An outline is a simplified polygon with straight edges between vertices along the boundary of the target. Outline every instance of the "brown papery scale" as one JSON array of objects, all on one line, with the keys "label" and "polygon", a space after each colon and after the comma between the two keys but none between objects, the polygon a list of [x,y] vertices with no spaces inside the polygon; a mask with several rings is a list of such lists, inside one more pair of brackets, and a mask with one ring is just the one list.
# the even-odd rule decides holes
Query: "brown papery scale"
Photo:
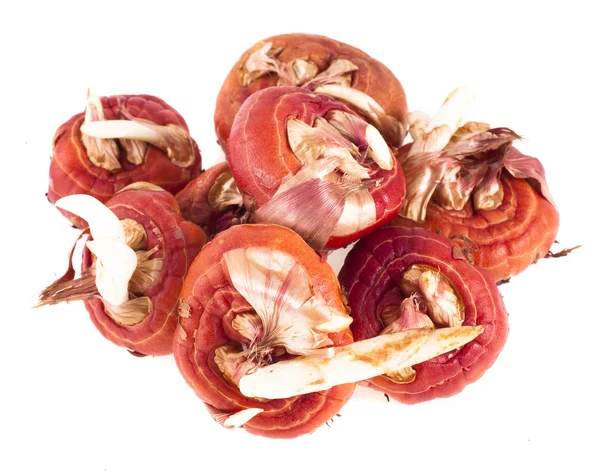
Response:
[{"label": "brown papery scale", "polygon": [[[186,122],[178,112],[160,98],[148,95],[121,95],[101,97],[89,93],[86,111],[75,115],[58,128],[53,138],[49,185],[47,198],[53,204],[62,197],[75,194],[88,194],[104,203],[117,192],[133,182],[151,182],[172,193],[176,193],[198,174],[201,166],[201,156],[197,145],[190,135]],[[76,227],[83,228],[87,226],[84,220],[61,209],[61,211]]]},{"label": "brown papery scale", "polygon": [[402,170],[379,131],[339,101],[327,96],[292,87],[272,87],[257,92],[242,105],[235,119],[228,143],[228,158],[232,173],[248,210],[254,212],[250,222],[276,224],[289,227],[302,236],[314,249],[327,251],[342,247],[390,221],[397,213],[404,199],[405,188]]},{"label": "brown papery scale", "polygon": [[276,365],[278,361],[300,355],[311,355],[317,358],[329,355],[332,348],[350,343],[352,339],[348,326],[350,319],[346,314],[338,282],[333,271],[299,236],[289,229],[272,225],[244,225],[233,227],[219,234],[206,245],[192,264],[184,282],[179,309],[180,323],[175,339],[174,349],[177,365],[187,382],[206,405],[215,420],[225,426],[243,426],[249,433],[276,438],[289,438],[312,432],[336,414],[350,397],[354,389],[354,384],[340,385],[323,392],[272,400],[245,397],[237,386],[242,377],[264,366]]},{"label": "brown papery scale", "polygon": [[234,180],[229,166],[225,161],[215,165],[204,171],[175,196],[177,200],[183,217],[201,227],[210,238],[216,234],[234,225],[245,222],[249,216],[243,205],[243,199],[237,188],[237,184]]},{"label": "brown papery scale", "polygon": [[351,327],[355,340],[359,341],[394,332],[411,332],[417,329],[480,326],[484,331],[471,341],[456,349],[421,363],[368,380],[368,385],[403,403],[416,403],[457,394],[467,385],[479,379],[494,362],[504,345],[508,334],[507,313],[498,289],[488,273],[464,260],[454,258],[456,243],[449,239],[426,230],[397,227],[387,227],[376,231],[358,242],[348,254],[339,275],[353,321]]},{"label": "brown papery scale", "polygon": [[520,136],[508,128],[491,128],[487,123],[469,122],[461,125],[464,106],[473,98],[465,86],[452,92],[436,116],[432,118],[420,112],[410,113],[410,133],[415,141],[399,149],[397,157],[406,175],[407,196],[400,214],[391,224],[407,227],[422,227],[459,241],[462,250],[455,250],[456,257],[468,259],[490,272],[496,281],[505,280],[521,272],[540,258],[546,256],[557,235],[559,224],[559,216],[547,186],[544,168],[538,159],[524,155],[513,146]]},{"label": "brown papery scale", "polygon": [[325,93],[344,101],[350,107],[359,112],[372,124],[377,127],[388,143],[395,147],[400,146],[406,133],[407,119],[407,107],[405,94],[402,85],[388,68],[359,49],[323,36],[304,34],[285,34],[271,37],[258,42],[244,53],[227,76],[218,95],[214,119],[218,139],[225,150],[235,116],[242,103],[255,92],[271,86],[296,86],[320,93]]},{"label": "brown papery scale", "polygon": [[39,306],[55,304],[66,301],[83,301],[92,321],[103,336],[118,346],[123,346],[140,355],[163,355],[172,353],[172,342],[177,322],[177,302],[188,267],[208,239],[198,226],[183,220],[173,195],[152,184],[137,182],[118,192],[104,205],[89,195],[73,195],[57,201],[57,207],[75,214],[89,222],[90,226],[79,236],[87,239],[83,252],[81,274],[76,278],[71,259],[67,273],[41,293]]}]

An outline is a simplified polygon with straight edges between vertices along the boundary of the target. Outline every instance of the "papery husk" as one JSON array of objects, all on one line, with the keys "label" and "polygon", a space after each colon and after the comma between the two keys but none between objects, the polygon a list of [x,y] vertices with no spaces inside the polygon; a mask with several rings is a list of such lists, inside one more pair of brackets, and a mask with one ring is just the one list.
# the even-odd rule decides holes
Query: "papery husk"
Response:
[{"label": "papery husk", "polygon": [[536,158],[524,155],[515,148],[510,148],[504,157],[504,166],[507,171],[516,178],[526,179],[535,190],[543,196],[556,208],[555,204],[546,181],[545,171],[540,161]]},{"label": "papery husk", "polygon": [[452,327],[461,326],[464,321],[464,306],[448,278],[432,268],[420,265],[415,265],[404,271],[400,283],[400,289],[405,296],[410,296],[416,293],[421,297],[423,305],[426,308],[428,317],[438,326],[445,327]]},{"label": "papery husk", "polygon": [[345,199],[343,210],[331,235],[334,236],[342,236],[355,233],[364,229],[372,225],[376,222],[376,207],[372,196],[368,189],[364,188],[348,194]]},{"label": "papery husk", "polygon": [[458,160],[471,156],[476,160],[485,162],[485,156],[476,156],[484,153],[502,148],[516,140],[523,139],[517,133],[507,128],[493,128],[470,136],[457,142],[450,144],[441,151],[441,156],[454,158]]},{"label": "papery husk", "polygon": [[356,153],[359,148],[367,149],[369,143],[366,141],[366,130],[369,125],[366,121],[355,115],[345,112],[337,110],[329,112],[324,120],[345,139],[350,142]]},{"label": "papery husk", "polygon": [[384,109],[370,96],[356,89],[333,83],[324,85],[315,88],[315,92],[329,95],[352,106],[360,111],[370,123],[377,127],[387,142],[394,147],[398,147],[402,145],[404,139],[405,131],[404,126],[395,118],[385,113]]},{"label": "papery husk", "polygon": [[266,42],[249,56],[244,66],[245,71],[242,72],[241,81],[243,86],[247,86],[255,80],[269,73],[275,73],[278,77],[277,86],[305,86],[312,90],[321,85],[334,83],[349,87],[351,83],[351,73],[357,70],[357,66],[347,59],[337,59],[331,62],[328,68],[319,73],[318,67],[313,62],[302,60],[296,60],[289,64],[276,59],[279,51],[272,49],[272,43]]},{"label": "papery husk", "polygon": [[300,59],[296,59],[292,64],[293,71],[299,83],[304,83],[316,76],[319,71],[318,67],[314,63]]},{"label": "papery husk", "polygon": [[486,123],[471,121],[467,122],[457,129],[450,139],[450,143],[456,143],[462,140],[467,139],[481,132],[488,131],[491,129],[490,125]]},{"label": "papery husk", "polygon": [[437,326],[445,326],[452,327],[461,326],[464,321],[464,306],[447,279],[438,272],[428,271],[424,271],[419,281],[419,288],[427,307],[428,315]]},{"label": "papery husk", "polygon": [[375,100],[363,92],[352,88],[352,73],[357,71],[358,67],[350,60],[343,58],[333,60],[326,69],[318,73],[318,67],[309,61],[297,60],[290,64],[278,60],[275,53],[271,52],[272,43],[267,42],[249,56],[244,66],[245,70],[241,74],[241,81],[243,86],[248,86],[255,80],[269,73],[275,73],[278,77],[277,86],[301,86],[315,92],[327,94],[346,102],[355,107],[369,119],[373,124],[379,128],[388,142],[395,146],[401,146],[405,132],[404,126],[395,118],[386,114],[382,106]]},{"label": "papery husk", "polygon": [[154,134],[154,136],[147,135],[142,140],[147,142],[157,147],[165,152],[172,163],[179,167],[184,168],[189,167],[193,162],[195,158],[193,144],[189,132],[176,124],[159,125],[149,120],[135,117],[124,108],[121,108],[121,114],[131,121],[149,128]]},{"label": "papery husk", "polygon": [[137,296],[139,296],[145,292],[158,278],[163,268],[163,258],[151,258],[152,255],[156,253],[159,247],[155,247],[147,251],[140,250],[136,252],[137,259],[138,261],[136,269],[131,278],[129,284],[129,290]]},{"label": "papery husk", "polygon": [[227,170],[218,177],[211,188],[208,197],[208,201],[211,206],[218,211],[223,211],[230,206],[241,206],[243,203],[243,198],[239,192],[237,185],[232,175],[231,170]]},{"label": "papery husk", "polygon": [[216,349],[214,353],[214,361],[226,380],[237,387],[241,378],[248,373],[255,370],[266,358],[270,352],[261,357],[255,356],[251,356],[242,349],[237,349],[229,345],[225,345]]},{"label": "papery husk", "polygon": [[278,50],[272,50],[272,43],[266,42],[249,56],[244,66],[245,71],[241,71],[241,82],[243,86],[248,86],[255,80],[267,74],[272,73],[277,74],[279,78],[278,83],[279,86],[290,85],[298,85],[298,79],[292,66],[281,62],[276,59]]},{"label": "papery husk", "polygon": [[276,196],[268,203],[255,212],[252,221],[256,223],[270,223],[292,228],[305,239],[310,246],[318,250],[323,249],[335,229],[343,211],[345,198],[353,189],[342,189],[335,183],[316,179],[312,179]]},{"label": "papery husk", "polygon": [[[426,216],[427,206],[435,191],[435,201],[446,209],[459,210],[463,208],[477,184],[486,172],[486,162],[479,158],[465,165],[463,158],[487,151],[486,146],[491,144],[497,147],[501,145],[492,133],[485,131],[477,133],[478,130],[487,130],[487,125],[480,125],[470,122],[461,127],[463,116],[474,97],[474,87],[464,86],[451,91],[436,115],[431,117],[421,112],[414,112],[409,115],[414,142],[407,153],[401,155],[400,161],[404,168],[407,186],[407,196],[400,214],[415,221],[423,221]],[[464,138],[458,140],[454,135]]]},{"label": "papery husk", "polygon": [[[390,334],[403,331],[407,331],[412,329],[429,328],[436,327],[427,314],[420,311],[420,296],[413,294],[402,302],[399,308],[400,315],[395,321],[387,325],[380,334]],[[416,371],[411,367],[407,367],[398,371],[386,373],[385,376],[396,383],[410,383],[414,381],[416,377]]]},{"label": "papery husk", "polygon": [[454,164],[454,160],[441,158],[440,154],[434,153],[428,153],[409,157],[399,160],[403,169],[406,181],[406,196],[400,214],[415,221],[421,221],[425,220],[427,212],[427,207],[431,198],[439,183],[443,178],[446,173]]},{"label": "papery husk", "polygon": [[294,154],[304,166],[311,164],[320,157],[336,157],[339,161],[337,166],[343,172],[363,179],[369,177],[368,169],[364,168],[355,160],[354,156],[358,155],[358,148],[348,139],[343,136],[338,130],[325,120],[317,117],[314,128],[298,119],[290,119],[287,124],[288,140]]},{"label": "papery husk", "polygon": [[[501,158],[488,163],[487,168],[483,166],[479,167],[481,176],[471,179],[471,183],[476,185],[468,192],[463,193],[468,196],[472,195],[473,199],[473,208],[476,210],[490,210],[498,208],[504,199],[504,192],[500,180],[503,162]],[[457,207],[457,209],[462,209],[464,205]]]},{"label": "papery husk", "polygon": [[[292,150],[303,166],[302,170],[282,183],[272,200],[260,209],[254,220],[280,224],[294,228],[316,249],[322,249],[331,236],[341,236],[358,231],[374,223],[376,218],[376,208],[372,197],[366,189],[376,182],[361,183],[359,179],[367,179],[370,175],[369,169],[359,164],[369,155],[378,165],[391,168],[392,157],[389,148],[377,130],[357,116],[336,110],[316,119],[313,127],[300,120],[291,118],[287,123],[288,137]],[[383,152],[379,142],[373,146],[367,137],[377,135],[383,144]],[[333,173],[336,168],[343,173],[341,177]],[[299,205],[299,201],[311,203]],[[314,179],[327,180],[320,183]]]},{"label": "papery husk", "polygon": [[147,235],[145,230],[141,224],[134,220],[130,218],[126,218],[119,221],[124,231],[126,244],[131,248],[137,251],[141,249],[146,246]]},{"label": "papery husk", "polygon": [[[471,135],[471,137],[462,140],[445,151],[446,156],[460,158],[475,154],[486,153],[494,150],[497,154],[492,156],[488,166],[490,170],[479,189],[477,209],[496,209],[502,201],[501,194],[502,188],[498,180],[503,168],[516,178],[526,179],[536,191],[546,198],[554,207],[555,205],[547,185],[544,169],[540,161],[536,158],[524,155],[512,146],[512,142],[522,138],[518,134],[507,128],[495,128],[480,133]],[[486,198],[491,199],[492,203],[485,203]]]},{"label": "papery husk", "polygon": [[125,152],[125,156],[126,160],[132,164],[136,165],[140,165],[144,163],[148,145],[148,143],[139,140],[125,139],[119,139],[119,143],[123,148]]},{"label": "papery husk", "polygon": [[257,344],[264,336],[263,325],[260,316],[255,313],[249,312],[251,313],[244,313],[236,316],[232,321],[232,327],[248,340],[248,344]]},{"label": "papery husk", "polygon": [[[311,164],[306,166],[299,172],[284,182],[270,201],[255,212],[252,221],[257,222],[267,222],[292,228],[305,239],[310,246],[318,250],[324,248],[327,242],[335,230],[342,215],[347,197],[356,192],[362,192],[368,194],[367,188],[375,182],[344,182],[334,175],[328,176],[329,180],[320,180],[338,168],[339,158],[332,157],[320,159]],[[367,206],[372,197],[361,194],[358,204]]]},{"label": "papery husk", "polygon": [[[334,317],[340,315],[337,311],[327,307],[322,299],[314,299],[308,274],[294,258],[285,253],[258,247],[232,250],[223,255],[230,277],[235,288],[251,304],[262,323],[262,337],[250,342],[248,355],[282,346],[291,354],[309,354],[318,349],[333,344],[327,333],[319,330]],[[337,329],[341,332],[348,324]]]},{"label": "papery husk", "polygon": [[466,162],[460,163],[456,162],[445,174],[440,183],[436,188],[432,196],[433,201],[448,210],[462,210],[478,185],[478,181],[483,178],[486,172],[490,172],[489,167],[477,165],[470,165]]},{"label": "papery husk", "polygon": [[416,221],[423,221],[426,216],[427,206],[436,191],[434,200],[443,207],[450,210],[462,210],[469,199],[473,196],[475,210],[488,210],[497,208],[501,203],[503,198],[502,187],[498,181],[503,167],[516,177],[534,179],[538,184],[539,191],[548,199],[543,193],[544,189],[549,196],[542,166],[537,159],[525,157],[512,147],[512,142],[521,137],[509,128],[496,128],[485,131],[477,132],[478,128],[485,129],[488,125],[472,123],[460,129],[465,138],[449,144],[441,151],[420,153],[409,153],[401,157],[400,161],[405,172],[407,187],[407,195],[401,215]]},{"label": "papery husk", "polygon": [[355,115],[339,110],[330,111],[325,117],[316,118],[312,127],[301,120],[292,118],[287,121],[287,129],[288,141],[294,154],[304,166],[313,162],[320,157],[338,157],[341,161],[338,169],[345,173],[362,179],[369,178],[369,170],[360,165],[367,157],[371,158],[379,167],[385,170],[392,170],[394,160],[387,144],[377,129],[359,117]]},{"label": "papery husk", "polygon": [[[112,139],[105,139],[93,137],[82,133],[82,142],[87,152],[87,156],[94,165],[112,172],[117,172],[121,169],[121,165],[119,161],[119,149],[116,141]],[[87,106],[85,113],[85,123],[89,123],[97,121],[106,121],[104,110],[100,98],[89,89],[88,90]]]},{"label": "papery husk", "polygon": [[124,326],[133,326],[142,322],[149,314],[152,310],[152,303],[149,297],[144,296],[130,299],[118,305],[111,305],[110,303],[103,299],[104,306],[106,311],[114,321]]},{"label": "papery husk", "polygon": [[359,161],[363,160],[365,156],[370,158],[381,168],[385,170],[391,170],[393,167],[393,157],[388,146],[380,132],[373,126],[356,116],[348,113],[336,110],[327,114],[327,121],[347,139],[356,144],[361,155],[359,155]]},{"label": "papery husk", "polygon": [[320,86],[330,84],[336,84],[351,88],[352,77],[351,73],[357,71],[358,67],[348,59],[336,59],[331,62],[328,68],[318,74],[308,82],[305,85],[308,89],[313,90]]},{"label": "papery husk", "polygon": [[422,311],[420,306],[422,302],[420,296],[415,293],[401,302],[399,309],[399,316],[396,320],[389,324],[382,330],[380,334],[389,334],[412,329],[427,328],[434,328],[435,326],[427,314]]}]

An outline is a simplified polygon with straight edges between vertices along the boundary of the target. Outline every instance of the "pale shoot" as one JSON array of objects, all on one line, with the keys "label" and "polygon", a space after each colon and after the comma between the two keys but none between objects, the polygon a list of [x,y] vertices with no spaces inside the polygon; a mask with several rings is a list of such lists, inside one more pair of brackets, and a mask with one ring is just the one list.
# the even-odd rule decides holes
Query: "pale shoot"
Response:
[{"label": "pale shoot", "polygon": [[455,328],[431,329],[425,328],[381,335],[345,346],[335,348],[333,356],[325,359],[308,356],[303,356],[262,367],[242,377],[239,383],[240,392],[245,396],[269,399],[279,399],[326,390],[338,385],[362,381],[384,374],[397,372],[458,348],[473,340],[483,332],[483,326],[464,326]]},{"label": "pale shoot", "polygon": [[[142,224],[127,218],[122,221],[107,207],[96,199],[88,195],[72,195],[58,200],[55,206],[72,213],[87,221],[92,239],[85,244],[95,258],[91,268],[79,279],[70,284],[60,283],[43,296],[47,303],[55,303],[61,300],[78,299],[89,299],[99,295],[104,302],[107,313],[118,322],[125,325],[133,325],[144,319],[152,309],[150,298],[140,296],[158,278],[164,262],[161,258],[151,258],[158,248],[156,247],[148,251],[144,250],[147,236]],[[90,286],[86,281],[94,277],[94,286]]]}]

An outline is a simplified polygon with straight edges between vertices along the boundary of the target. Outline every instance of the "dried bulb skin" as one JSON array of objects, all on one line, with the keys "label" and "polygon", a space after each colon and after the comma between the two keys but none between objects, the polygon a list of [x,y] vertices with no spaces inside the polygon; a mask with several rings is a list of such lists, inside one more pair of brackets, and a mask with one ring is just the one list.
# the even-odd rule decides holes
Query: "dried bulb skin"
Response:
[{"label": "dried bulb skin", "polygon": [[[428,204],[425,221],[416,222],[398,215],[391,224],[411,228],[424,228],[446,237],[461,235],[473,241],[479,248],[472,253],[474,263],[489,272],[496,281],[505,280],[523,271],[537,260],[546,256],[555,240],[559,226],[559,215],[557,209],[526,180],[512,177],[507,171],[503,171],[499,180],[502,186],[503,196],[500,206],[492,210],[474,210],[471,198],[462,210],[447,210],[432,201]],[[398,155],[409,152],[410,144],[398,150]]]},{"label": "dried bulb skin", "polygon": [[[197,145],[189,136],[189,132],[186,122],[178,112],[161,99],[150,95],[120,95],[100,98],[105,120],[122,120],[133,118],[172,128],[182,135],[182,141],[193,155],[189,157],[190,163],[183,167],[171,159],[168,152],[146,142],[121,139],[109,140],[118,152],[118,163],[121,167],[110,170],[96,165],[90,159],[81,128],[85,118],[85,113],[78,113],[58,128],[53,139],[53,149],[49,175],[48,199],[52,203],[67,195],[84,193],[92,196],[104,203],[117,192],[133,182],[144,181],[158,185],[172,193],[179,191],[193,178],[198,174],[201,166],[201,156]],[[85,221],[69,213],[61,211],[73,224],[81,228],[86,227]]]},{"label": "dried bulb skin", "polygon": [[[154,274],[153,281],[140,295],[150,298],[151,311],[140,323],[128,326],[119,323],[107,313],[103,301],[98,297],[84,302],[93,322],[102,335],[112,342],[141,354],[150,355],[164,355],[172,353],[173,346],[172,342],[177,324],[177,304],[184,277],[190,264],[207,240],[205,235],[200,228],[181,217],[174,196],[165,191],[134,189],[120,191],[106,203],[120,220],[130,219],[141,225],[146,233],[145,245],[148,250],[157,249],[150,255],[150,260],[163,259],[158,274]],[[92,254],[86,248],[83,253],[82,272],[92,265]]]},{"label": "dried bulb skin", "polygon": [[234,202],[222,209],[211,197],[216,189],[214,185],[219,185],[219,180],[227,173],[231,173],[228,163],[223,162],[210,167],[193,180],[182,190],[176,196],[183,218],[196,224],[202,228],[209,237],[213,237],[216,233],[228,228],[239,220],[238,213],[244,212],[240,194],[239,203],[228,194],[228,202]]},{"label": "dried bulb skin", "polygon": [[[290,438],[309,433],[321,426],[339,411],[353,393],[354,385],[342,385],[323,392],[304,395],[286,399],[267,401],[243,396],[236,385],[226,378],[215,361],[215,352],[224,346],[231,346],[235,351],[246,338],[234,329],[232,322],[238,315],[245,316],[254,309],[236,290],[231,280],[224,257],[228,252],[244,248],[263,248],[282,252],[295,259],[309,276],[313,293],[321,297],[329,307],[345,312],[339,285],[332,269],[294,232],[284,227],[258,224],[232,227],[216,235],[214,239],[206,245],[192,264],[184,282],[181,297],[180,325],[174,341],[174,351],[177,364],[186,381],[206,405],[216,421],[249,408],[260,408],[265,410],[242,425],[249,433],[276,438]],[[353,341],[349,328],[336,333],[329,333],[333,345],[344,345]]]},{"label": "dried bulb skin", "polygon": [[[379,104],[387,114],[399,121],[405,130],[407,123],[407,108],[405,92],[399,81],[388,68],[359,49],[323,36],[304,34],[285,34],[271,37],[258,42],[244,53],[226,77],[218,96],[214,118],[216,133],[221,146],[225,150],[235,115],[242,104],[253,93],[265,88],[277,85],[278,77],[273,73],[261,76],[247,85],[242,84],[245,65],[252,54],[268,43],[271,43],[271,51],[276,53],[277,60],[287,64],[294,64],[296,60],[306,61],[310,69],[313,64],[322,72],[336,60],[348,60],[358,68],[352,74],[351,87],[369,96]],[[399,143],[389,143],[395,146]]]},{"label": "dried bulb skin", "polygon": [[449,239],[423,229],[410,229],[399,227],[386,227],[378,230],[358,242],[348,254],[339,276],[353,320],[351,327],[355,340],[367,339],[379,335],[389,320],[390,307],[397,307],[404,298],[400,290],[400,285],[407,270],[415,266],[427,266],[443,275],[449,282],[464,306],[464,321],[461,326],[484,326],[484,331],[475,339],[457,350],[414,366],[416,373],[415,379],[408,383],[399,383],[383,375],[369,380],[369,386],[386,393],[400,402],[412,404],[457,394],[468,384],[477,380],[494,362],[504,345],[508,334],[508,316],[500,294],[493,280],[487,272],[453,256],[453,248],[457,244]]},{"label": "dried bulb skin", "polygon": [[[257,92],[242,105],[234,121],[228,144],[228,160],[239,190],[243,196],[247,208],[258,211],[275,197],[280,187],[309,166],[303,164],[292,148],[288,137],[289,125],[293,118],[312,128],[340,112],[357,116],[342,103],[326,95],[317,94],[295,87],[272,87]],[[360,194],[367,199],[372,216],[361,227],[348,227],[341,231],[339,226],[326,237],[324,246],[312,246],[318,250],[330,250],[343,247],[387,223],[396,215],[405,195],[404,175],[396,160],[392,158],[390,171],[383,169],[374,161],[368,159],[360,163],[369,171],[369,179],[348,180],[350,185],[354,182],[370,182]],[[294,212],[307,208],[308,204],[317,205],[316,193],[312,192],[311,198],[289,203],[288,214],[295,216],[295,221],[305,223],[318,213],[311,210],[307,216],[302,218]],[[312,163],[318,165],[326,159],[322,157]],[[272,223],[287,225],[278,221],[266,220]],[[293,227],[295,231],[303,235],[298,227]],[[277,206],[276,211],[283,211],[281,207]],[[345,205],[350,206],[347,199]],[[339,221],[344,221],[343,215]]]}]

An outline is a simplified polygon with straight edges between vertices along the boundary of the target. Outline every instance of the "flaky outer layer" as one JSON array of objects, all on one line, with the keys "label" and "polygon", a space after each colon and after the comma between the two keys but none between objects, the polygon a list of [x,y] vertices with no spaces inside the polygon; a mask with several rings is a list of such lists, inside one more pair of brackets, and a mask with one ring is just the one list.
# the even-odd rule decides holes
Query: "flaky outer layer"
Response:
[{"label": "flaky outer layer", "polygon": [[[317,117],[322,117],[332,110],[350,111],[344,104],[325,95],[316,94],[294,87],[272,87],[256,93],[243,104],[234,122],[228,145],[228,158],[234,179],[248,206],[258,208],[270,200],[286,177],[296,174],[303,167],[291,149],[287,136],[287,123],[290,118],[300,119],[311,125]],[[356,233],[330,238],[325,248],[326,250],[340,248],[354,241],[377,228],[387,224],[397,213],[404,199],[406,192],[404,177],[401,167],[395,161],[393,169],[388,171],[380,169],[371,177],[375,179],[381,179],[381,184],[368,189],[375,203],[376,217],[374,224]]]},{"label": "flaky outer layer", "polygon": [[202,228],[208,236],[212,236],[216,231],[217,220],[221,212],[211,206],[209,202],[209,194],[217,178],[225,172],[229,170],[229,165],[224,161],[213,166],[202,172],[199,176],[195,178],[183,189],[176,196],[182,216],[187,220],[196,224]]},{"label": "flaky outer layer", "polygon": [[[235,226],[219,234],[205,246],[193,263],[185,279],[181,297],[183,304],[189,307],[189,315],[180,317],[181,328],[175,338],[174,351],[177,364],[187,382],[207,405],[213,415],[220,413],[234,413],[247,408],[261,408],[265,410],[242,427],[253,434],[275,438],[292,438],[314,431],[338,412],[350,397],[354,389],[354,384],[337,386],[327,391],[278,400],[262,400],[244,397],[237,387],[225,380],[214,360],[214,353],[217,348],[232,342],[225,332],[223,318],[231,319],[237,314],[252,310],[251,306],[233,287],[223,256],[225,252],[238,248],[253,247],[262,247],[284,252],[296,259],[309,275],[314,293],[322,296],[326,304],[339,310],[345,310],[338,282],[332,269],[293,231],[279,226],[258,224]],[[339,333],[329,335],[336,346],[352,342],[350,330]]]},{"label": "flaky outer layer", "polygon": [[433,202],[428,205],[426,220],[418,222],[399,216],[394,219],[392,224],[411,228],[420,227],[433,231],[447,237],[458,235],[466,236],[478,245],[478,249],[473,254],[475,264],[487,270],[496,281],[505,280],[523,271],[534,262],[547,255],[556,237],[559,226],[559,214],[555,207],[532,187],[526,180],[514,178],[504,170],[500,181],[503,185],[504,199],[498,209],[474,211],[470,202],[460,211],[446,210]]},{"label": "flaky outer layer", "polygon": [[[174,197],[166,191],[138,190],[126,190],[115,195],[105,204],[121,219],[130,218],[142,225],[147,235],[147,249],[159,248],[150,258],[163,258],[163,267],[157,280],[145,290],[144,295],[150,298],[152,305],[149,315],[141,322],[132,326],[120,325],[106,313],[103,302],[98,299],[86,301],[85,305],[94,324],[104,337],[116,344],[146,355],[165,355],[173,352],[173,338],[177,324],[177,305],[184,278],[189,266],[208,239],[198,226],[186,221],[181,217]],[[91,264],[93,257],[87,247],[84,251],[83,270],[87,269]]]},{"label": "flaky outer layer", "polygon": [[240,72],[251,54],[270,41],[273,49],[284,48],[277,59],[285,63],[300,59],[312,62],[318,66],[321,71],[327,68],[331,62],[337,59],[348,59],[358,67],[358,71],[354,72],[352,87],[370,96],[383,107],[386,113],[397,119],[407,129],[407,105],[404,89],[396,77],[385,65],[356,48],[323,36],[296,33],[273,36],[257,43],[244,53],[226,77],[218,96],[214,118],[216,133],[221,146],[225,150],[235,116],[243,102],[254,92],[277,84],[277,78],[274,73],[261,77],[246,87],[242,86]]},{"label": "flaky outer layer", "polygon": [[[83,144],[80,128],[84,121],[84,112],[75,115],[65,123],[59,127],[53,138],[53,152],[50,165],[49,178],[48,199],[53,204],[62,197],[73,194],[89,194],[104,203],[118,191],[133,182],[144,181],[153,183],[172,193],[179,191],[199,172],[201,165],[201,156],[197,144],[192,140],[195,158],[190,166],[182,168],[172,163],[163,151],[153,146],[148,146],[145,163],[138,165],[131,164],[124,159],[119,159],[123,169],[115,173],[94,165],[87,156],[86,149]],[[120,110],[124,109],[134,117],[151,121],[158,125],[176,125],[189,132],[186,122],[178,112],[161,99],[150,95],[119,95],[101,98],[106,120],[123,119]],[[72,223],[81,228],[86,226],[83,220],[67,212],[61,211]]]},{"label": "flaky outer layer", "polygon": [[390,304],[397,305],[402,297],[398,289],[402,273],[412,265],[419,264],[432,267],[448,278],[464,304],[465,312],[464,326],[482,325],[486,328],[482,334],[456,352],[443,355],[415,366],[416,378],[412,383],[398,384],[383,376],[369,380],[369,386],[386,393],[400,402],[412,404],[459,393],[466,385],[475,381],[493,364],[504,345],[508,334],[508,315],[498,289],[489,274],[463,260],[453,259],[452,248],[455,244],[450,240],[426,230],[397,227],[387,227],[374,232],[357,243],[347,256],[339,275],[340,282],[345,293],[353,320],[351,328],[356,341],[377,336],[384,327],[381,318],[383,310]]}]

